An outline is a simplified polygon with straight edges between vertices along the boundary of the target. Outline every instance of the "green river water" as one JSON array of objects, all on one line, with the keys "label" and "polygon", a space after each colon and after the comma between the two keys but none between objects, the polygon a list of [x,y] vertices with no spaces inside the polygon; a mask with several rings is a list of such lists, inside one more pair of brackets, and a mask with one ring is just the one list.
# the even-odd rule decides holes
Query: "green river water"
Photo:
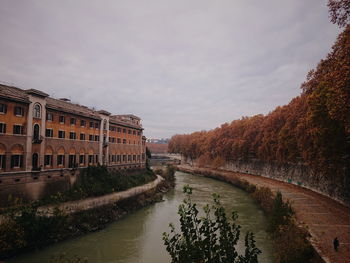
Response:
[{"label": "green river water", "polygon": [[267,223],[266,218],[262,211],[250,196],[243,191],[228,184],[213,179],[196,176],[180,172],[176,172],[176,187],[165,195],[163,201],[141,209],[110,225],[102,231],[91,233],[80,237],[55,244],[39,251],[28,253],[7,261],[5,263],[49,263],[52,256],[60,253],[64,253],[68,256],[78,255],[79,257],[88,258],[88,263],[165,263],[170,262],[170,258],[167,253],[163,244],[162,237],[164,231],[170,232],[168,226],[170,222],[176,223],[178,221],[177,208],[184,198],[182,191],[183,186],[187,184],[194,188],[192,199],[201,207],[204,204],[213,202],[211,196],[213,192],[219,193],[224,207],[229,211],[236,210],[239,216],[238,223],[242,226],[240,242],[238,249],[239,253],[243,253],[243,245],[245,233],[248,230],[254,231],[257,247],[263,251],[259,258],[260,263],[268,263],[273,262],[272,254],[273,250],[272,243],[266,231],[266,227]]}]

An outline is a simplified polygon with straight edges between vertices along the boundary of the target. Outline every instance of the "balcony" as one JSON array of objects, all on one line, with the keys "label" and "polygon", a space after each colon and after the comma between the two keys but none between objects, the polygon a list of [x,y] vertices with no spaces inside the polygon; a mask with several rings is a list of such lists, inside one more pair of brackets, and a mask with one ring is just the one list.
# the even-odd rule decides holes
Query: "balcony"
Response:
[{"label": "balcony", "polygon": [[35,144],[41,144],[43,140],[43,136],[38,136],[40,137],[33,137],[32,143],[33,142]]}]

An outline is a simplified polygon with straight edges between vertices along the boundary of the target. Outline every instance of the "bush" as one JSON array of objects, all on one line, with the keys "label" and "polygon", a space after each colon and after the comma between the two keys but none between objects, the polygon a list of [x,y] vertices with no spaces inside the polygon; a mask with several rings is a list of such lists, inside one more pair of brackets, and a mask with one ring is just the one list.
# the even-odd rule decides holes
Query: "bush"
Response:
[{"label": "bush", "polygon": [[312,247],[307,239],[308,233],[307,231],[297,226],[295,222],[285,225],[280,226],[274,236],[276,251],[276,261],[282,263],[292,263],[309,262],[313,256],[314,252]]},{"label": "bush", "polygon": [[[219,195],[213,194],[214,206],[205,205],[204,209],[205,217],[198,218],[199,212],[195,203],[192,203],[190,197],[192,189],[186,185],[183,192],[187,194],[187,197],[179,207],[179,211],[181,228],[181,234],[175,232],[174,226],[170,223],[171,233],[163,233],[164,244],[172,259],[172,263],[197,263],[201,262],[216,263],[230,262],[245,263],[258,263],[257,257],[261,252],[255,245],[254,237],[253,233],[247,232],[245,239],[245,255],[238,255],[235,248],[240,236],[240,226],[235,223],[237,219],[237,214],[233,212],[231,218],[233,222],[229,222],[225,210],[220,203]],[[214,215],[214,219],[210,218]]]},{"label": "bush", "polygon": [[67,216],[62,213],[57,209],[55,209],[53,215],[49,216],[39,211],[37,204],[31,204],[29,205],[22,205],[8,209],[6,214],[3,215],[5,219],[0,226],[0,258],[8,257],[25,248],[39,248],[44,246],[57,240],[57,239],[62,233],[62,229],[66,229],[68,220],[67,221]]},{"label": "bush", "polygon": [[90,166],[82,171],[78,182],[69,190],[63,193],[59,192],[44,199],[38,202],[42,205],[77,200],[89,197],[99,196],[112,193],[112,192],[121,191],[147,183],[156,179],[156,177],[151,170],[142,170],[124,171],[126,172],[119,171],[109,172],[106,166],[97,165],[99,166]]},{"label": "bush", "polygon": [[269,225],[268,230],[273,233],[274,233],[278,230],[279,226],[282,226],[287,225],[291,223],[292,216],[294,213],[289,202],[283,202],[282,196],[281,192],[278,191],[275,197],[274,202],[272,213],[269,216]]},{"label": "bush", "polygon": [[258,188],[256,188],[255,192],[254,192],[251,194],[254,199],[257,200],[260,205],[265,212],[269,214],[270,213],[272,212],[274,204],[273,194],[269,187],[260,187]]}]

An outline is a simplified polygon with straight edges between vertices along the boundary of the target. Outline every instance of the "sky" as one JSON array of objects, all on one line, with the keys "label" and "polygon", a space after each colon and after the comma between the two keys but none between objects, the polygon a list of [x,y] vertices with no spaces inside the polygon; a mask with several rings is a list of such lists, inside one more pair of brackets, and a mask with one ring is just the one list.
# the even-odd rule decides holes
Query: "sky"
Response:
[{"label": "sky", "polygon": [[74,102],[99,109],[103,109],[115,114],[133,114],[142,118],[144,133],[148,138],[166,138],[176,134],[211,129],[244,116],[270,113],[276,106],[286,104],[294,97],[300,94],[300,86],[309,70],[316,67],[317,63],[328,54],[339,32],[338,28],[330,23],[326,0],[147,0],[62,0],[58,1],[12,0],[0,0],[0,82],[26,89],[39,89],[56,98],[69,98]]}]

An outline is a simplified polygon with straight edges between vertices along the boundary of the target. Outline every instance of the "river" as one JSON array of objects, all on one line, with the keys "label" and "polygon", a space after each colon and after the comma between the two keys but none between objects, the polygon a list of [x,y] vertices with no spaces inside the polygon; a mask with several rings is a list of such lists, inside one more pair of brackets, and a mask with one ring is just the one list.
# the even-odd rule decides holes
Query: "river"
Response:
[{"label": "river", "polygon": [[239,216],[238,223],[242,226],[240,242],[238,249],[240,253],[243,253],[243,246],[245,231],[250,230],[254,232],[257,243],[257,247],[263,251],[259,258],[260,263],[268,263],[273,262],[272,254],[273,250],[272,243],[266,231],[267,220],[263,212],[247,193],[237,188],[225,183],[208,178],[188,174],[181,172],[176,172],[176,187],[165,195],[163,201],[141,209],[129,215],[118,221],[111,224],[106,228],[98,232],[90,233],[83,236],[58,243],[41,250],[22,255],[5,262],[8,263],[49,263],[52,256],[64,253],[70,257],[77,255],[82,258],[88,258],[88,263],[163,263],[170,262],[170,258],[167,253],[163,244],[162,237],[164,231],[170,232],[168,226],[170,222],[176,223],[178,221],[177,208],[184,198],[182,191],[183,186],[187,184],[194,188],[192,200],[200,206],[212,202],[211,196],[213,192],[219,193],[224,207],[229,211],[236,210]]}]

